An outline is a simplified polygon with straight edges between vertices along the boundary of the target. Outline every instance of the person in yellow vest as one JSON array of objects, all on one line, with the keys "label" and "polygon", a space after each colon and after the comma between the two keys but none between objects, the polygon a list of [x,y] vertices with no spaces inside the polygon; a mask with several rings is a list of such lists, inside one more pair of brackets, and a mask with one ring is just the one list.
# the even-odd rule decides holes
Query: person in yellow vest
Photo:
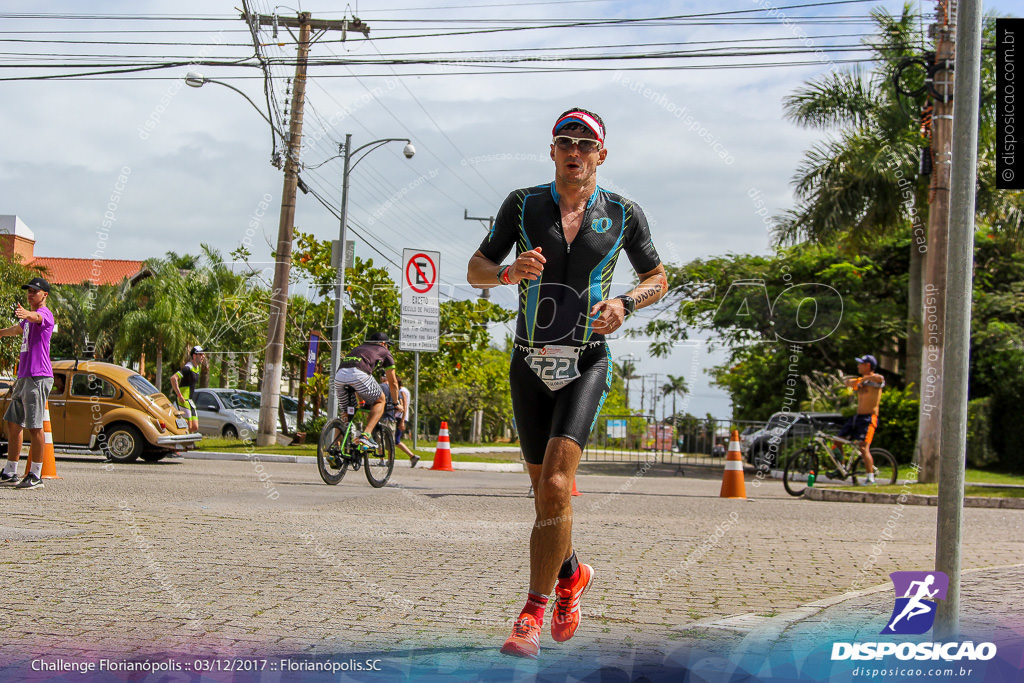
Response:
[{"label": "person in yellow vest", "polygon": [[177,372],[171,376],[170,381],[175,397],[176,406],[184,415],[188,423],[189,432],[198,432],[198,417],[195,404],[192,399],[195,390],[199,385],[199,379],[201,371],[201,367],[207,364],[206,354],[202,346],[194,346],[190,351],[190,360]]}]

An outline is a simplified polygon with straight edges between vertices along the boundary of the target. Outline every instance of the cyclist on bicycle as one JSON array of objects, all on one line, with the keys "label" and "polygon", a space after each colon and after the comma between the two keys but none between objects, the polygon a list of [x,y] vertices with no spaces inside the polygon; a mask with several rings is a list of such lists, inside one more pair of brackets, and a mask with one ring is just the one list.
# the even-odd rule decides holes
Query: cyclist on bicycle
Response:
[{"label": "cyclist on bicycle", "polygon": [[374,332],[367,336],[365,342],[354,348],[340,359],[338,372],[335,377],[336,394],[338,398],[339,416],[347,416],[347,393],[344,387],[352,387],[360,399],[367,403],[369,412],[364,432],[357,441],[366,448],[377,450],[378,446],[371,435],[384,412],[387,400],[373,375],[383,369],[393,396],[398,396],[398,387],[395,372],[395,361],[389,350],[390,340],[384,332]]},{"label": "cyclist on bicycle", "polygon": [[875,483],[874,463],[869,448],[878,424],[880,398],[885,382],[883,376],[875,372],[878,364],[876,358],[872,355],[868,354],[857,358],[859,377],[848,377],[844,381],[847,387],[858,393],[858,405],[857,414],[849,419],[837,435],[858,442],[867,474],[865,480],[869,485]]}]

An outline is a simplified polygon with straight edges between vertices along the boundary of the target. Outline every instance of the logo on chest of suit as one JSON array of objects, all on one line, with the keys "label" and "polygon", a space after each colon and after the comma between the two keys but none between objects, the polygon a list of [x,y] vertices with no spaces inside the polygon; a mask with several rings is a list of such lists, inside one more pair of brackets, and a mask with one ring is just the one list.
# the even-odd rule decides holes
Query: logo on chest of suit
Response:
[{"label": "logo on chest of suit", "polygon": [[598,233],[605,233],[612,225],[612,220],[606,216],[601,218],[595,218],[592,222],[592,229]]}]

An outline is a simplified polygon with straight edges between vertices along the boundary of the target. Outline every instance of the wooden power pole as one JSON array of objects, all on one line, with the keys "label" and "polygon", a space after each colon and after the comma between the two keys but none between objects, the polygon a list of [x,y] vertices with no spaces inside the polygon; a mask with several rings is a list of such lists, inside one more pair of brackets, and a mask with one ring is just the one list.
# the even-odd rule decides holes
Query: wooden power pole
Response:
[{"label": "wooden power pole", "polygon": [[327,30],[342,30],[343,39],[348,30],[357,30],[368,36],[369,28],[358,20],[313,20],[309,12],[301,12],[295,18],[266,15],[242,15],[245,20],[259,25],[299,29],[297,58],[293,87],[279,225],[273,284],[269,314],[257,442],[261,446],[275,444],[276,438],[285,339],[296,195],[300,168],[299,164],[309,45]]},{"label": "wooden power pole", "polygon": [[943,365],[945,326],[946,270],[948,235],[951,156],[953,113],[953,81],[954,77],[956,0],[938,0],[936,20],[932,27],[935,43],[935,56],[930,89],[934,104],[932,124],[932,149],[933,165],[929,195],[928,238],[923,292],[921,384],[916,461],[920,467],[918,481],[928,483],[937,482],[941,440]]}]

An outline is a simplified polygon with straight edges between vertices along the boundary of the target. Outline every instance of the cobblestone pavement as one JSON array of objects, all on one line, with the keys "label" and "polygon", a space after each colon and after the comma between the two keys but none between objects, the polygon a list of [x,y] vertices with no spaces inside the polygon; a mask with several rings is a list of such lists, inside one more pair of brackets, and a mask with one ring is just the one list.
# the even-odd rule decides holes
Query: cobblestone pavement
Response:
[{"label": "cobblestone pavement", "polygon": [[[390,486],[372,490],[361,472],[351,472],[337,488],[321,483],[314,464],[172,460],[154,464],[102,465],[96,462],[58,462],[59,479],[40,490],[0,489],[0,560],[10,598],[0,610],[0,663],[42,656],[140,656],[159,652],[209,656],[286,653],[320,655],[377,651],[405,656],[412,652],[438,671],[469,663],[520,668],[528,665],[496,654],[524,600],[533,503],[525,474],[415,471],[399,460]],[[887,583],[889,571],[933,568],[936,509],[927,507],[816,502],[789,498],[779,482],[747,483],[748,500],[719,499],[720,480],[673,476],[656,470],[637,476],[579,475],[573,535],[580,557],[595,567],[596,584],[583,601],[581,630],[569,644],[557,644],[544,634],[541,654],[573,661],[658,658],[702,637],[691,626],[739,614],[774,616],[824,598]],[[1012,565],[1024,558],[1024,510],[965,509],[964,569]],[[970,601],[965,587],[965,620],[984,620],[993,610],[1006,619],[1020,619],[1021,601]],[[880,593],[879,601],[891,608],[891,596]],[[812,620],[792,628],[815,628]]]}]

